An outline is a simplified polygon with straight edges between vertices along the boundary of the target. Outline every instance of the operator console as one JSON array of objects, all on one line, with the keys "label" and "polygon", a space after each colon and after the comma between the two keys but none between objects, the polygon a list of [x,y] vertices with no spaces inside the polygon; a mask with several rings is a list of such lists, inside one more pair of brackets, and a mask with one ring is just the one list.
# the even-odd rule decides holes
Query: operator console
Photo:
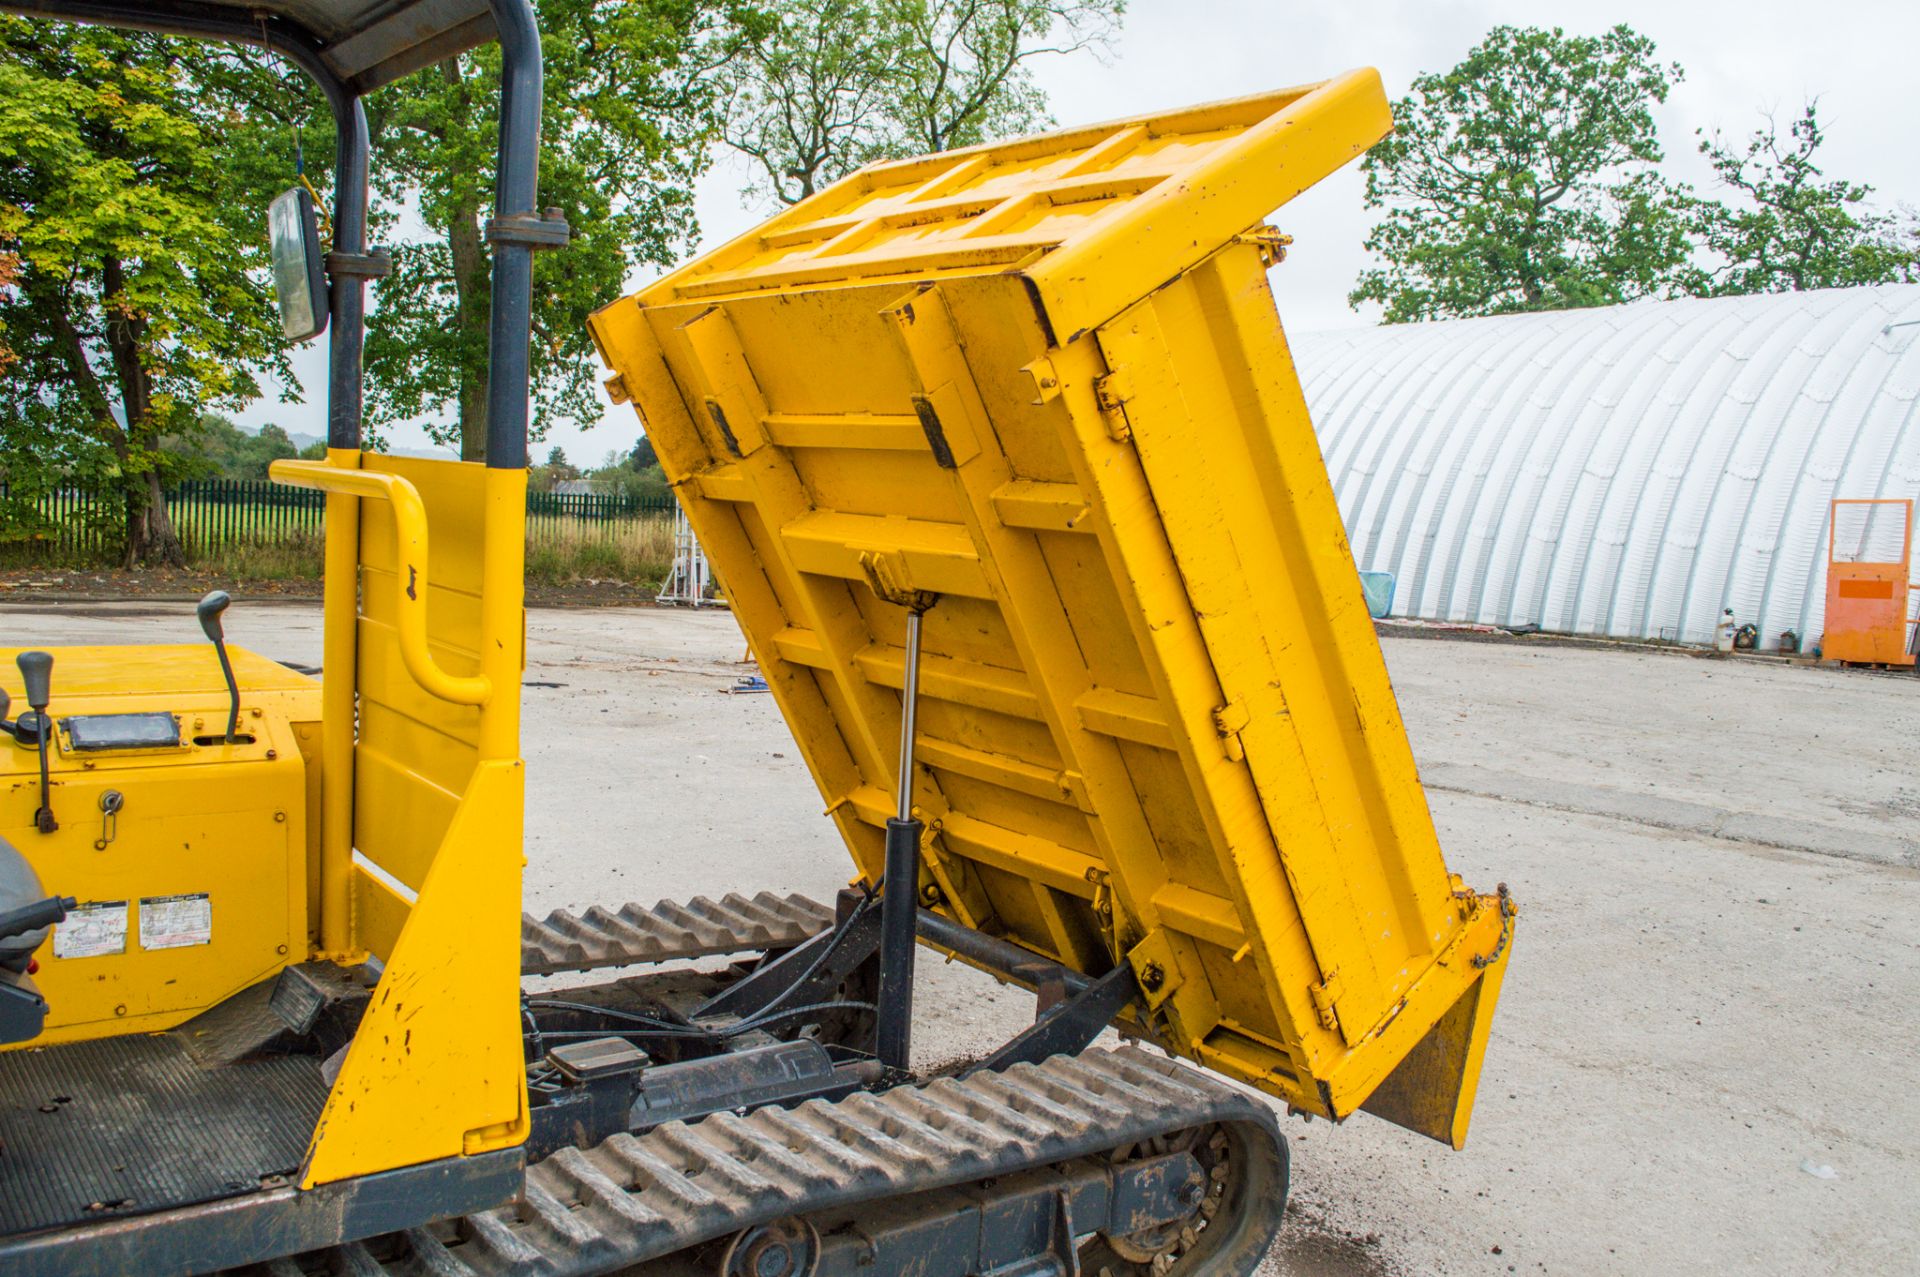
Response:
[{"label": "operator console", "polygon": [[[36,999],[46,1022],[38,1035],[0,1031],[0,1049],[169,1028],[310,954],[314,941],[309,909],[318,875],[319,681],[243,649],[227,649],[220,622],[228,597],[216,591],[198,609],[212,645],[62,647],[57,665],[47,652],[0,650],[0,678],[18,669],[20,695],[0,684],[0,859],[12,868],[0,914],[48,899],[65,903],[44,944],[45,917],[13,939],[27,956],[5,972],[16,1028],[30,1024]],[[8,701],[27,706],[9,721]]]}]

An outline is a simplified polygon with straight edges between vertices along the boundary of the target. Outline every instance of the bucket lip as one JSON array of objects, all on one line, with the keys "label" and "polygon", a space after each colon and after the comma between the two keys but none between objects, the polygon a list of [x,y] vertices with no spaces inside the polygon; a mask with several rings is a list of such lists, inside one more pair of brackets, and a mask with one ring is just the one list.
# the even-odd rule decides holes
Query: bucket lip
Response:
[{"label": "bucket lip", "polygon": [[[1017,273],[1030,279],[1048,322],[1064,341],[1111,318],[1369,148],[1391,130],[1391,111],[1377,70],[1361,67],[1322,81],[1174,110],[1150,113],[867,166],[622,299],[647,308],[888,282],[910,283],[981,274]],[[1091,215],[1023,226],[1022,219],[1033,208],[1099,202]],[[1175,157],[1162,167],[1128,162],[1141,146]],[[886,239],[888,232],[911,228],[913,236]]]}]

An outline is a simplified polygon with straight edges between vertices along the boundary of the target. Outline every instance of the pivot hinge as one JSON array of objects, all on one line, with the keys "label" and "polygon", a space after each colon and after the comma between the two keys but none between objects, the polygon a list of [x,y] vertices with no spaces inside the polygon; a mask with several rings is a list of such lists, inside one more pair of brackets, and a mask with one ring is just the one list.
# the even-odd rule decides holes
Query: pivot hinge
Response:
[{"label": "pivot hinge", "polygon": [[1123,406],[1135,396],[1130,373],[1125,368],[1118,368],[1095,380],[1094,387],[1097,403],[1104,416],[1108,435],[1115,440],[1123,442],[1131,439],[1132,431]]},{"label": "pivot hinge", "polygon": [[1227,757],[1234,762],[1244,761],[1246,755],[1240,733],[1252,720],[1242,698],[1236,697],[1226,704],[1215,709],[1212,714],[1213,723]]},{"label": "pivot hinge", "polygon": [[1338,968],[1328,970],[1320,982],[1310,986],[1309,993],[1321,1027],[1330,1030],[1338,1030],[1340,1026],[1336,1004],[1345,992]]},{"label": "pivot hinge", "polygon": [[1279,264],[1286,259],[1288,246],[1293,242],[1291,236],[1283,233],[1271,226],[1262,226],[1234,238],[1236,242],[1255,245],[1259,248],[1263,265],[1270,268]]}]

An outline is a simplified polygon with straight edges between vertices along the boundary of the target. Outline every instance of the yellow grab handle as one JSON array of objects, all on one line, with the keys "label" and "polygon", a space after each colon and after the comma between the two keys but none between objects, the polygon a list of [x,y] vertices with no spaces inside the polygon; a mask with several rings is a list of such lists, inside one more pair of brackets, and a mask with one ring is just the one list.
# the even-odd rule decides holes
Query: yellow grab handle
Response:
[{"label": "yellow grab handle", "polygon": [[428,533],[426,513],[417,489],[403,477],[383,472],[340,468],[321,461],[279,460],[270,464],[270,478],[284,484],[386,501],[393,514],[398,550],[395,596],[399,649],[408,672],[427,693],[452,703],[478,706],[486,704],[492,693],[491,681],[484,675],[462,676],[447,673],[434,659],[427,641]]}]

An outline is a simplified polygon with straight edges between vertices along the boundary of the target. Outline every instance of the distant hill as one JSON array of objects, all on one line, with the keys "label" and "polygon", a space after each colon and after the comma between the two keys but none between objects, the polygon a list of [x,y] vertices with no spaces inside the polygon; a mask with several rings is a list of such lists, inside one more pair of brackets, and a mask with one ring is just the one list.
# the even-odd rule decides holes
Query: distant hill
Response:
[{"label": "distant hill", "polygon": [[[414,448],[392,448],[387,450],[394,455],[430,459],[451,459],[454,455],[451,449],[441,448],[418,449]],[[310,447],[324,442],[324,436],[295,432],[285,432],[296,451],[303,452]],[[241,430],[258,436],[259,430],[240,426]]]}]

